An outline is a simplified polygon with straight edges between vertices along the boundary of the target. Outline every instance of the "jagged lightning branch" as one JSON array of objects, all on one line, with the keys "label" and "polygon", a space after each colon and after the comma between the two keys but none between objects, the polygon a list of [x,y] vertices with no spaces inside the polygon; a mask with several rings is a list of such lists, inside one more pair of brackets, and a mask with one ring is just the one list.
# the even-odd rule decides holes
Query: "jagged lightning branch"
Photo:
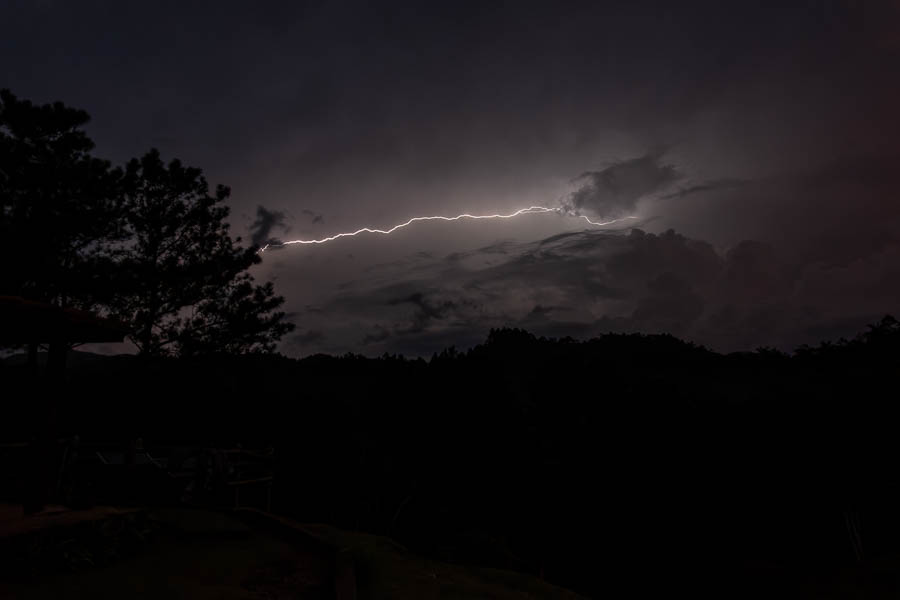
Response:
[{"label": "jagged lightning branch", "polygon": [[583,215],[575,215],[560,207],[554,208],[534,206],[521,209],[509,214],[474,215],[466,213],[451,217],[441,216],[432,216],[414,217],[405,222],[386,230],[376,229],[365,227],[352,232],[345,232],[319,239],[301,240],[301,239],[282,242],[275,242],[267,244],[259,250],[263,252],[271,247],[280,247],[298,244],[322,244],[346,237],[351,237],[363,233],[390,234],[397,230],[408,226],[416,222],[433,220],[450,221],[455,221],[463,219],[508,219],[527,214],[538,214],[554,212],[559,213],[564,212],[569,216],[585,219],[589,224],[596,226],[604,226],[630,219],[636,219],[636,216],[628,216],[603,222],[596,222]]}]

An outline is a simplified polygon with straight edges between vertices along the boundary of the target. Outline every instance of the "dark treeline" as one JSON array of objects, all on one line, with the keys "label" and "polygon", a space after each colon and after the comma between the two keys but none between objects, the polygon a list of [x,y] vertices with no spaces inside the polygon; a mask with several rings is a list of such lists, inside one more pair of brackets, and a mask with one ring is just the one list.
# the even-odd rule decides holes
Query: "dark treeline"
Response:
[{"label": "dark treeline", "polygon": [[[668,336],[610,335],[587,341],[539,339],[521,330],[494,330],[485,343],[465,352],[445,351],[429,359],[312,356],[301,360],[262,355],[151,359],[85,356],[71,366],[61,422],[87,439],[142,439],[148,444],[183,443],[274,445],[279,456],[273,510],[306,521],[319,521],[390,536],[418,552],[454,561],[518,569],[591,594],[607,589],[611,577],[646,581],[703,571],[705,580],[751,564],[826,568],[900,553],[900,524],[895,511],[898,500],[896,379],[900,357],[900,323],[888,317],[853,340],[802,348],[790,356],[773,350],[722,355]],[[11,392],[28,394],[28,368],[7,360],[1,372]],[[4,419],[4,438],[22,434],[15,424],[29,422],[27,414]]]},{"label": "dark treeline", "polygon": [[[283,335],[294,328],[280,309],[284,300],[275,293],[272,282],[257,284],[249,270],[261,261],[257,245],[241,246],[241,237],[232,237],[228,220],[230,189],[220,184],[212,190],[201,171],[176,159],[165,162],[155,148],[119,167],[94,155],[94,143],[83,129],[89,121],[88,113],[59,103],[40,105],[18,97],[8,90],[0,89],[0,297],[13,297],[65,309],[85,309],[113,319],[143,356],[272,352]],[[0,348],[16,344],[34,346],[49,339],[14,339],[0,329]],[[65,355],[66,346],[91,340],[62,338],[64,332],[58,332],[51,353]]]}]

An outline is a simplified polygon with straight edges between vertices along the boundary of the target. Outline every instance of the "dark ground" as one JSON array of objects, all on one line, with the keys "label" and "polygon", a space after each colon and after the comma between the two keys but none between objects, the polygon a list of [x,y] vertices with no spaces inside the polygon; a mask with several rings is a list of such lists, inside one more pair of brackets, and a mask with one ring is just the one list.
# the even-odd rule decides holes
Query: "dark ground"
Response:
[{"label": "dark ground", "polygon": [[[768,350],[724,356],[665,336],[612,335],[587,342],[542,340],[517,330],[494,331],[486,343],[462,354],[450,350],[429,360],[316,356],[301,360],[262,356],[146,361],[131,357],[74,356],[59,423],[84,439],[126,442],[140,436],[147,448],[170,445],[273,447],[277,456],[271,511],[294,519],[390,537],[420,555],[447,562],[519,571],[590,596],[606,595],[610,589],[716,591],[794,597],[880,597],[897,593],[900,544],[896,422],[900,336],[896,322],[886,321],[854,341],[803,349],[790,356]],[[11,359],[0,367],[9,398],[27,399],[39,384]],[[32,402],[8,402],[10,418],[3,421],[5,439],[22,439],[21,423],[36,423]],[[130,482],[131,503],[147,500],[138,482]],[[79,492],[101,504],[110,500],[86,486]]]},{"label": "dark ground", "polygon": [[[360,598],[418,599],[423,598],[579,598],[574,594],[529,577],[509,572],[454,566],[418,557],[383,538],[340,531],[324,525],[301,525],[253,512],[226,513],[207,510],[155,509],[102,519],[94,517],[78,526],[71,523],[50,525],[23,538],[0,537],[0,546],[5,551],[16,545],[20,550],[40,545],[42,554],[21,564],[44,567],[42,572],[5,572],[0,584],[0,597],[41,600],[50,598],[229,599],[241,600],[280,599],[317,600]],[[338,569],[334,563],[338,552],[353,567]]]}]

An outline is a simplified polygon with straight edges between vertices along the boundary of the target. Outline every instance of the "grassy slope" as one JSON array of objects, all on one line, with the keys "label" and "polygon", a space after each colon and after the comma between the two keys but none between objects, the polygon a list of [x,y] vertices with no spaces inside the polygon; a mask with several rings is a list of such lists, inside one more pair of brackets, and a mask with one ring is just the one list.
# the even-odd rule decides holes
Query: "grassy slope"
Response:
[{"label": "grassy slope", "polygon": [[452,565],[423,558],[409,553],[388,538],[342,531],[323,525],[302,525],[287,523],[287,526],[294,526],[334,547],[339,552],[348,553],[353,559],[356,569],[356,580],[360,598],[369,600],[408,599],[434,599],[478,598],[502,600],[516,598],[550,599],[555,598],[577,600],[580,596],[532,577],[508,571]]},{"label": "grassy slope", "polygon": [[300,525],[279,520],[275,526],[258,526],[259,517],[249,519],[208,511],[169,510],[152,513],[160,529],[139,553],[118,559],[107,566],[82,568],[45,575],[26,583],[0,583],[0,597],[32,600],[81,598],[112,599],[126,598],[217,599],[334,598],[333,569],[335,552],[353,559],[359,599],[378,599],[481,598],[492,599],[521,598],[577,598],[576,595],[533,578],[503,571],[449,565],[416,557],[385,538],[341,531],[322,525]]}]

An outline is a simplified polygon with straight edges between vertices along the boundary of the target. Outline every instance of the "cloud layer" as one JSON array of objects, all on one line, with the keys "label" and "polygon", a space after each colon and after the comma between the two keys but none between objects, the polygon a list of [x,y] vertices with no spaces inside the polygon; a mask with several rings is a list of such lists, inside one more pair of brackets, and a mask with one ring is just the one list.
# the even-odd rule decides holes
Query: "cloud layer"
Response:
[{"label": "cloud layer", "polygon": [[[805,263],[767,243],[746,240],[721,253],[705,241],[688,238],[671,230],[655,234],[635,229],[625,232],[584,231],[561,234],[532,243],[507,246],[501,253],[494,245],[469,252],[419,260],[418,267],[381,265],[382,284],[350,283],[316,310],[315,322],[327,321],[338,330],[340,322],[353,321],[358,332],[356,342],[366,353],[397,352],[425,355],[446,345],[465,346],[479,341],[491,327],[524,327],[540,335],[586,337],[608,332],[667,332],[723,350],[745,350],[767,345],[790,349],[803,342],[853,333],[876,319],[900,297],[900,242],[894,241],[847,265],[818,260]],[[871,298],[862,304],[854,296],[863,289]],[[491,257],[490,266],[478,266],[477,257]]]},{"label": "cloud layer", "polygon": [[573,214],[604,218],[619,218],[634,214],[641,199],[665,190],[684,177],[673,165],[663,163],[663,151],[657,151],[640,157],[616,162],[600,170],[584,172],[576,179],[577,189],[566,196],[563,201],[563,206]]}]

